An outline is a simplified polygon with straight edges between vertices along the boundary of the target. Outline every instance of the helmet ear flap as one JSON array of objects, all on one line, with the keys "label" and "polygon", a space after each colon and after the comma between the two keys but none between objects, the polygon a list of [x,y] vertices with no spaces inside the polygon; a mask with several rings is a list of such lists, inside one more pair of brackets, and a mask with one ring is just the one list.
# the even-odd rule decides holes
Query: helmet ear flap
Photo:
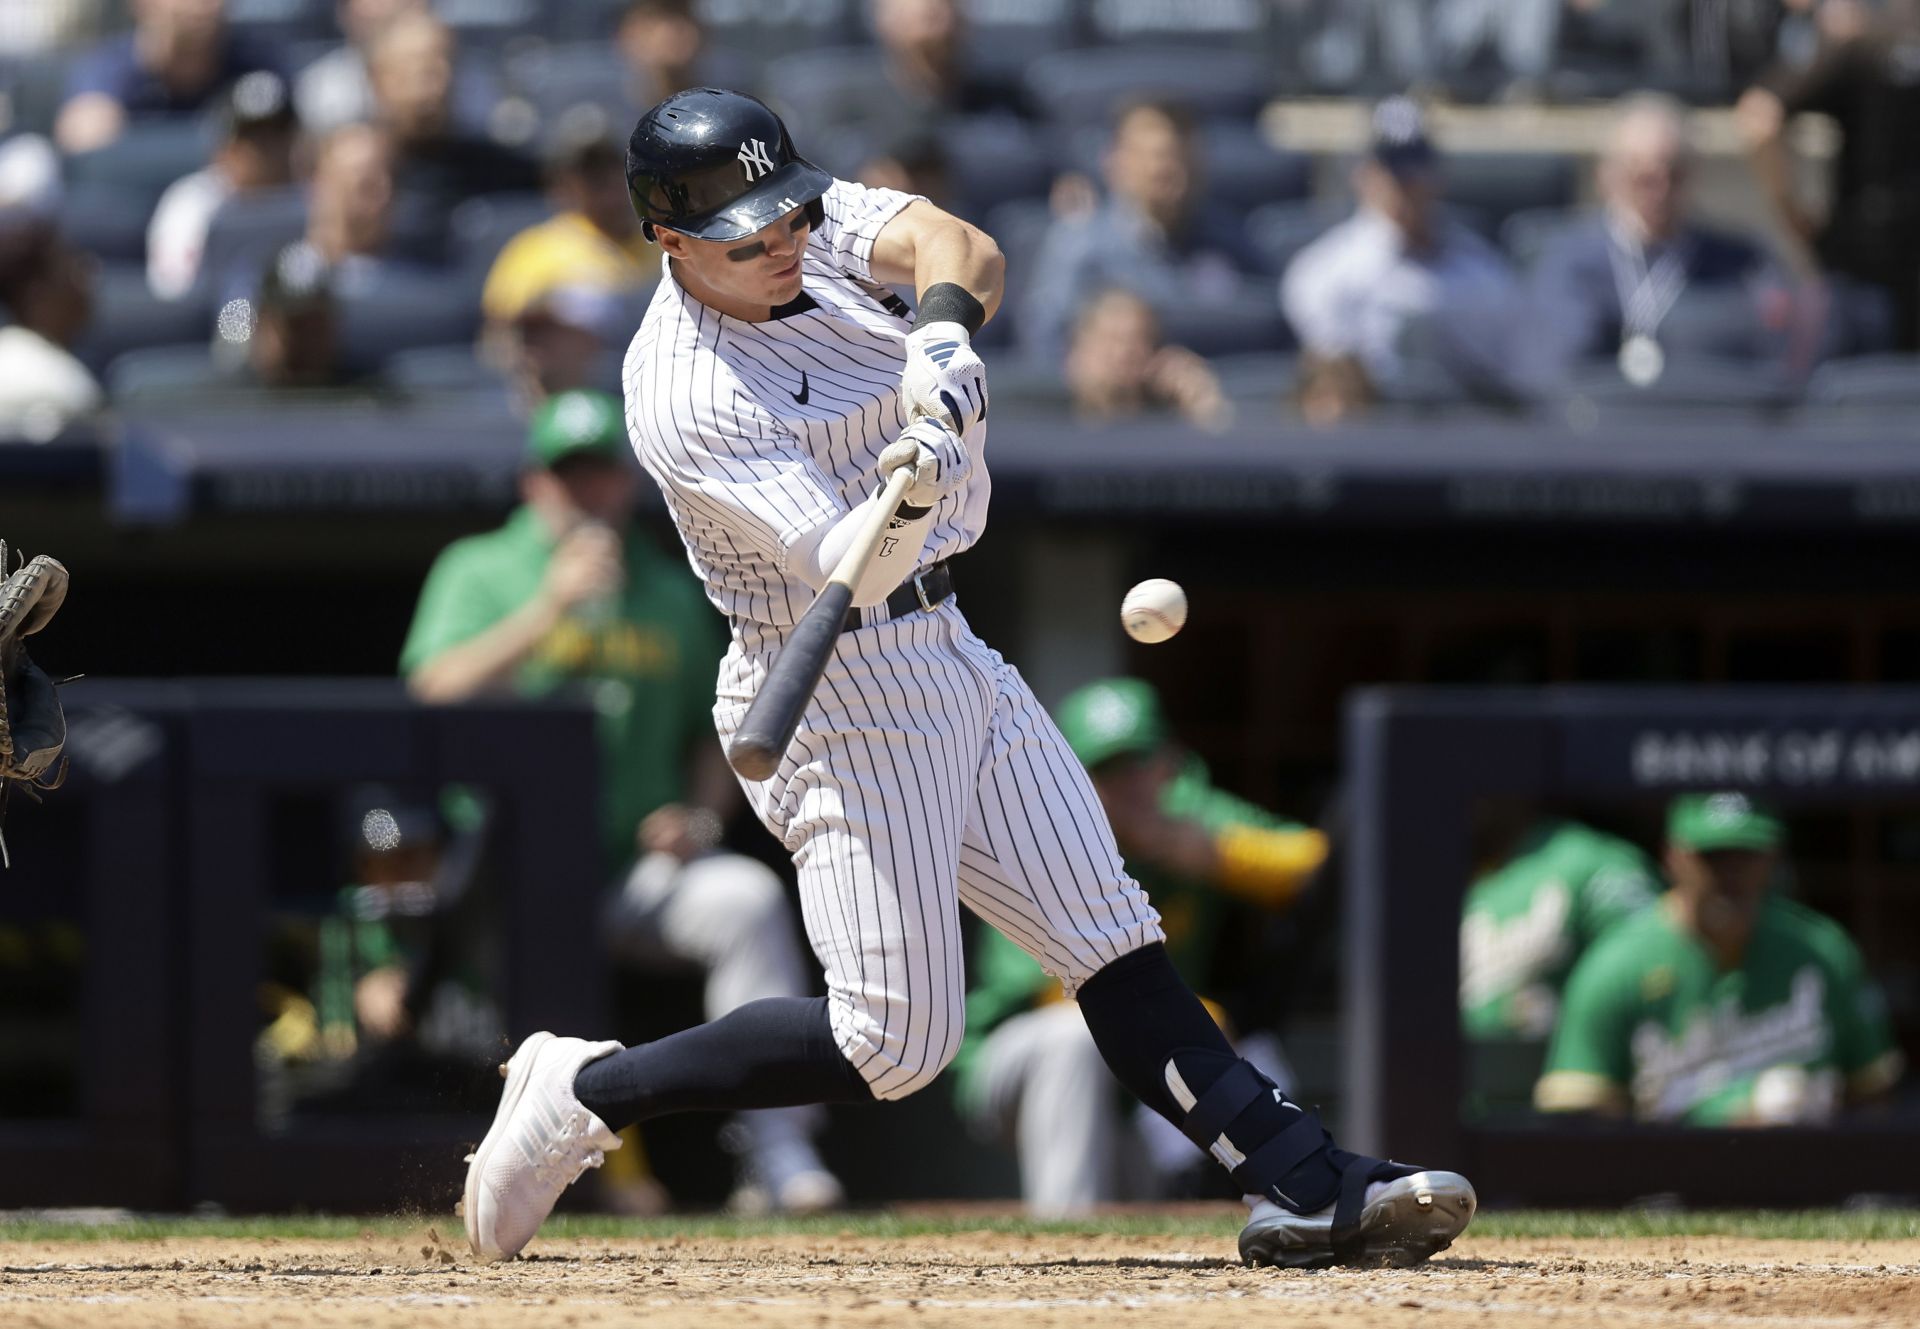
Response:
[{"label": "helmet ear flap", "polygon": [[643,218],[640,222],[640,232],[643,239],[650,243],[658,243],[657,235],[653,222]]},{"label": "helmet ear flap", "polygon": [[824,222],[824,205],[821,198],[817,197],[808,202],[805,206],[805,212],[810,228],[818,230]]}]

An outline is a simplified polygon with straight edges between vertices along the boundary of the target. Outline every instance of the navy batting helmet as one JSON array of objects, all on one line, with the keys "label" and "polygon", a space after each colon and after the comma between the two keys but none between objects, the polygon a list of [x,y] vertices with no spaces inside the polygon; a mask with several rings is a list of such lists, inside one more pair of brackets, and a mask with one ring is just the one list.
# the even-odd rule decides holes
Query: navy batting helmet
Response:
[{"label": "navy batting helmet", "polygon": [[712,242],[743,239],[797,208],[809,205],[818,224],[818,200],[832,183],[832,177],[797,154],[781,118],[757,98],[734,91],[702,87],[674,94],[645,113],[634,129],[627,147],[626,172],[631,201],[649,239],[657,225]]}]

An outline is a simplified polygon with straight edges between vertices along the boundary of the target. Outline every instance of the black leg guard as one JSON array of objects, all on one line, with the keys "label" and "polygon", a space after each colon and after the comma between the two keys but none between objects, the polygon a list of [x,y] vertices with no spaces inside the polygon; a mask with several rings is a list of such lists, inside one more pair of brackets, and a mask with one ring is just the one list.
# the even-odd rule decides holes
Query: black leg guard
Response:
[{"label": "black leg guard", "polygon": [[1316,1115],[1287,1100],[1276,1086],[1236,1053],[1172,965],[1162,944],[1154,944],[1128,953],[1083,983],[1076,996],[1096,1043],[1109,1066],[1125,1086],[1225,1166],[1244,1193],[1266,1197],[1298,1213],[1313,1213],[1333,1204],[1335,1250],[1353,1240],[1368,1183],[1412,1174],[1417,1169],[1337,1149]]}]

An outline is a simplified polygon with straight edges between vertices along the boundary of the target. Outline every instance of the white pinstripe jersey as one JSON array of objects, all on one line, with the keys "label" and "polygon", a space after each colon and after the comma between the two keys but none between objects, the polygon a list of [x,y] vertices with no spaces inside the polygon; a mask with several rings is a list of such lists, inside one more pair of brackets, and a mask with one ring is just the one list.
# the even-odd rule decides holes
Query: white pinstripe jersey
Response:
[{"label": "white pinstripe jersey", "polygon": [[[825,220],[810,233],[802,266],[803,294],[765,323],[749,323],[711,310],[687,294],[667,269],[628,351],[623,372],[628,430],[642,464],[659,485],[709,599],[734,621],[789,627],[806,611],[815,591],[787,570],[787,554],[799,537],[836,518],[873,494],[878,454],[907,424],[897,396],[910,323],[904,303],[871,279],[868,263],[878,234],[915,196],[836,180],[822,199]],[[984,528],[990,492],[980,427],[968,434],[973,466],[970,482],[937,506],[921,567],[969,548]]]}]

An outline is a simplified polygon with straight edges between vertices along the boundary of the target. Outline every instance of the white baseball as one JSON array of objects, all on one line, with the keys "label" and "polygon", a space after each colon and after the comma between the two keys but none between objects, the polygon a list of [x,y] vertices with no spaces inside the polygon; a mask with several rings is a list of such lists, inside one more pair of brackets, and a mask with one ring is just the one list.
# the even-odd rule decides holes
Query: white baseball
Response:
[{"label": "white baseball", "polygon": [[1121,623],[1129,636],[1143,643],[1158,643],[1173,637],[1184,625],[1187,614],[1187,598],[1180,584],[1164,578],[1152,578],[1135,585],[1124,597],[1121,608]]}]

